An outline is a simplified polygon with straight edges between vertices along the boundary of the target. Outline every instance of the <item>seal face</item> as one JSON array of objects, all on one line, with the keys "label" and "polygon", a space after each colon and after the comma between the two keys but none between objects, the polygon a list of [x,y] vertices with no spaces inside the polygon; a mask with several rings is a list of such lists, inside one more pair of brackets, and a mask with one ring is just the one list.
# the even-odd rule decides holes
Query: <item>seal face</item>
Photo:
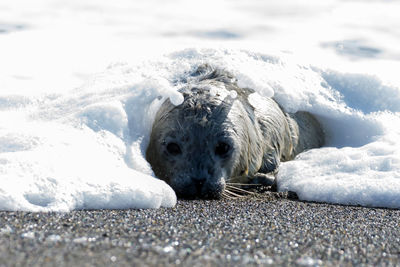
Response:
[{"label": "seal face", "polygon": [[[258,108],[250,103],[254,90],[238,87],[232,75],[222,70],[214,69],[207,65],[203,65],[192,75],[187,84],[180,91],[185,98],[181,105],[175,106],[167,99],[158,110],[153,125],[149,145],[146,152],[146,158],[151,165],[157,177],[166,181],[175,191],[178,197],[187,198],[221,198],[227,183],[261,183],[271,183],[258,174],[276,172],[280,160],[290,160],[298,153],[306,149],[321,146],[323,141],[322,131],[317,121],[309,114],[304,112],[298,116],[302,121],[306,116],[306,123],[296,123],[296,116],[292,117],[282,111],[276,102],[270,98],[262,98],[262,107]],[[299,134],[305,137],[299,139]]]}]

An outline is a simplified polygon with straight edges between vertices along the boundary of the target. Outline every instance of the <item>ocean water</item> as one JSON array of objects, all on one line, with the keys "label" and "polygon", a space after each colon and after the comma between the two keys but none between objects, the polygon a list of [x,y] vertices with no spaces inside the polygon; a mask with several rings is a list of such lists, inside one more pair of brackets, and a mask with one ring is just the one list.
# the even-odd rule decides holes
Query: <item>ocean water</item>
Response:
[{"label": "ocean water", "polygon": [[76,209],[109,209],[170,207],[176,204],[176,196],[168,185],[155,177],[144,157],[153,119],[160,104],[168,98],[178,105],[183,97],[176,91],[182,86],[180,82],[201,64],[206,63],[228,70],[238,78],[239,85],[254,88],[259,95],[272,96],[289,112],[305,110],[315,114],[322,124],[327,137],[326,146],[300,154],[295,160],[281,164],[278,179],[279,191],[295,191],[302,200],[376,207],[400,208],[400,51],[400,20],[396,11],[400,8],[399,1],[250,1],[145,1],[50,1],[4,0],[0,7],[0,210],[65,211]]}]

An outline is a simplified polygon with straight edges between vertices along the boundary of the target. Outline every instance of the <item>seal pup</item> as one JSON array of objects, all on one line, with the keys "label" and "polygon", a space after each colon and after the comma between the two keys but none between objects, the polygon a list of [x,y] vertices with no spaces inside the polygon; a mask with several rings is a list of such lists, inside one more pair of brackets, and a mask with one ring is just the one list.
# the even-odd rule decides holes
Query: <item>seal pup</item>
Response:
[{"label": "seal pup", "polygon": [[307,112],[287,113],[271,98],[261,97],[252,89],[239,87],[235,78],[229,72],[206,65],[201,66],[185,81],[186,85],[179,90],[184,95],[184,102],[176,107],[167,99],[161,106],[156,114],[153,124],[149,143],[146,153],[146,159],[151,165],[156,176],[165,181],[174,189],[178,197],[189,198],[217,199],[223,196],[228,183],[233,185],[254,184],[272,185],[276,173],[280,162],[291,160],[302,151],[323,146],[324,136],[322,128],[314,116]]}]

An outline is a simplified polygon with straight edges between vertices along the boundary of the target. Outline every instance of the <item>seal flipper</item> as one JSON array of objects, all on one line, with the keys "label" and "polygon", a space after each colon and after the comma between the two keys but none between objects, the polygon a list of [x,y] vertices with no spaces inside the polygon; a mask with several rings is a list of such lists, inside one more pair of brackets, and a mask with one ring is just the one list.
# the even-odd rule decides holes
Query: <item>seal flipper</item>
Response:
[{"label": "seal flipper", "polygon": [[258,172],[261,173],[265,174],[272,173],[276,173],[278,172],[278,168],[280,163],[280,159],[275,151],[267,153],[263,157],[263,162],[261,167]]},{"label": "seal flipper", "polygon": [[271,172],[272,173],[257,173],[253,175],[255,176],[249,177],[249,184],[251,184],[255,185],[255,184],[263,186],[273,186],[273,185],[275,182],[275,174]]},{"label": "seal flipper", "polygon": [[270,186],[272,191],[276,191],[277,190],[276,179],[276,175],[278,172],[278,168],[280,163],[280,159],[277,155],[276,151],[274,151],[264,155],[263,159],[263,163],[261,167],[257,173],[256,173],[251,177],[249,177],[249,184],[258,184],[262,186]]}]

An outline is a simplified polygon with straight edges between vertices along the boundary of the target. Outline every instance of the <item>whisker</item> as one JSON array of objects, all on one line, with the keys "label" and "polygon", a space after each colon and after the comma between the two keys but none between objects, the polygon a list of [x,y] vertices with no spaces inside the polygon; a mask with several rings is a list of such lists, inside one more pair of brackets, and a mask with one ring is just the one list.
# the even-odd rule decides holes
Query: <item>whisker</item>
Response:
[{"label": "whisker", "polygon": [[224,192],[225,192],[231,196],[239,198],[243,197],[243,195],[239,195],[239,194],[233,192],[226,189]]},{"label": "whisker", "polygon": [[223,197],[227,199],[234,199],[234,198],[230,196],[224,192],[223,194],[222,192],[222,197]]},{"label": "whisker", "polygon": [[225,186],[231,190],[243,193],[248,194],[254,195],[255,193],[241,188],[229,185],[227,185]]},{"label": "whisker", "polygon": [[262,184],[252,184],[238,183],[232,183],[226,182],[226,185],[234,185],[249,186],[262,186]]}]

